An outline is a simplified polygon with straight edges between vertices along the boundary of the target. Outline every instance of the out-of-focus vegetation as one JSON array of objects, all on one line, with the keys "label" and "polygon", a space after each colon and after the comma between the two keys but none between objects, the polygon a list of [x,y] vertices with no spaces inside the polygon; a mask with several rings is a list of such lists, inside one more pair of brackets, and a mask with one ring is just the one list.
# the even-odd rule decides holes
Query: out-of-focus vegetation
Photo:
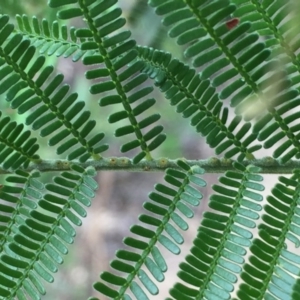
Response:
[{"label": "out-of-focus vegetation", "polygon": [[46,17],[49,21],[50,20],[55,18],[55,10],[49,10],[47,6],[47,0],[28,0],[24,1],[16,0],[1,0],[0,5],[0,13],[3,14],[7,14],[13,17],[17,14],[23,14],[34,15],[40,18]]}]

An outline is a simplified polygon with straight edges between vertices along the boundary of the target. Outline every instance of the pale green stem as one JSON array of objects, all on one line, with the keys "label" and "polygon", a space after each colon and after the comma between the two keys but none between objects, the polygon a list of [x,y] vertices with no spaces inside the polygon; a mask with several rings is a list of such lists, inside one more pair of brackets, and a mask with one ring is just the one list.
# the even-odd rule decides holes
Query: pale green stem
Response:
[{"label": "pale green stem", "polygon": [[[108,157],[97,161],[93,160],[89,160],[86,162],[82,163],[78,161],[58,160],[41,160],[36,163],[31,163],[28,168],[22,170],[29,172],[35,169],[41,172],[53,172],[70,170],[70,164],[75,163],[85,168],[92,165],[97,171],[118,171],[141,172],[156,172],[163,171],[168,168],[180,169],[176,163],[176,159],[161,158],[150,160],[143,160],[137,164],[133,164],[132,159],[125,157]],[[300,160],[293,160],[281,165],[280,160],[276,160],[270,157],[266,157],[261,159],[246,160],[241,163],[246,166],[250,164],[261,168],[260,174],[292,174],[293,169],[300,168]],[[234,160],[223,158],[217,158],[213,157],[206,160],[184,160],[189,166],[197,165],[204,169],[206,173],[223,173],[229,170],[234,170],[233,165]],[[11,170],[6,170],[2,169],[0,164],[0,174],[9,174],[14,172]]]}]

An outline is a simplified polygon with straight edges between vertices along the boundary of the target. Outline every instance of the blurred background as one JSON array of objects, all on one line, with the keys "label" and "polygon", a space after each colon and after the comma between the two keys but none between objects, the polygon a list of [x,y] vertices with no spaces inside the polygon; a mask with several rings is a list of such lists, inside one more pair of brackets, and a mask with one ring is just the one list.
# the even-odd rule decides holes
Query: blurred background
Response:
[{"label": "blurred background", "polygon": [[[122,239],[130,234],[129,230],[130,226],[138,222],[138,215],[144,212],[142,206],[143,202],[147,201],[147,194],[152,191],[155,183],[163,182],[163,174],[159,173],[99,172],[97,178],[99,189],[93,202],[93,206],[87,210],[88,216],[83,222],[83,226],[78,229],[74,245],[69,247],[69,255],[65,257],[65,261],[57,273],[53,284],[46,284],[47,295],[42,299],[51,300],[55,299],[68,300],[86,299],[90,296],[96,296],[103,300],[107,299],[93,290],[92,283],[98,280],[100,272],[110,269],[109,263],[113,258],[116,250],[123,248]],[[213,151],[206,145],[204,140],[189,125],[189,121],[179,117],[159,92],[155,90],[152,95],[158,101],[152,110],[159,113],[163,116],[159,122],[164,125],[168,137],[165,143],[153,153],[156,158],[166,156],[170,158],[204,159],[214,155]],[[84,77],[85,67],[81,62],[73,63],[71,59],[58,58],[50,56],[47,63],[55,65],[57,73],[62,72],[65,76],[65,82],[70,84],[74,92],[78,92],[80,100],[84,100],[89,110],[93,112],[93,117],[97,122],[97,130],[104,132],[106,136],[106,143],[110,144],[110,148],[104,156],[118,156],[122,155],[119,150],[120,146],[126,139],[114,138],[114,132],[117,126],[108,124],[107,117],[116,107],[100,108],[98,104],[99,99],[89,93],[90,83]],[[161,21],[147,5],[147,0],[120,0],[118,4],[122,7],[124,16],[128,21],[126,25],[132,32],[132,36],[139,44],[169,51],[176,57],[184,61],[182,54],[182,48],[176,46],[175,41],[167,38],[167,30],[161,25]],[[13,19],[16,14],[35,16],[40,20],[44,18],[53,22],[56,18],[56,10],[47,8],[47,0],[0,0],[0,13],[9,14]],[[185,242],[182,248],[182,254],[187,253],[200,221],[203,210],[207,208],[207,196],[211,190],[209,186],[212,182],[216,182],[217,175],[204,175],[209,187],[203,191],[204,197],[200,206],[196,209],[195,218],[190,221],[190,229],[184,233]],[[159,285],[160,295],[156,299],[162,299],[167,297],[170,284],[176,282],[176,273],[178,269],[179,258],[162,249],[165,254],[169,268],[164,282]],[[19,115],[9,107],[2,94],[0,98],[0,110],[4,112],[19,123],[25,122],[26,114]],[[54,148],[48,147],[47,140],[39,137],[34,133],[38,137],[40,145],[39,155],[43,158],[57,158]],[[56,175],[48,173],[43,175],[45,181],[49,181]],[[68,26],[81,26],[83,23],[72,23]],[[148,85],[153,84],[149,80]]]}]

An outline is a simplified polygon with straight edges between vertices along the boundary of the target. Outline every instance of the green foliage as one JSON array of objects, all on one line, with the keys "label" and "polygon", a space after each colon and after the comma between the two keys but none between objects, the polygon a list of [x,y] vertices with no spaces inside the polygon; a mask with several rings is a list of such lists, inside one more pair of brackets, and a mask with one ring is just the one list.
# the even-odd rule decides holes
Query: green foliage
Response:
[{"label": "green foliage", "polygon": [[[168,34],[183,50],[185,64],[166,51],[138,45],[128,29],[117,0],[50,0],[48,6],[58,12],[56,21],[17,15],[14,19],[5,14],[0,15],[0,93],[17,115],[25,114],[24,123],[13,120],[0,106],[0,172],[8,175],[0,189],[0,299],[40,299],[46,292],[42,281],[51,283],[68,250],[67,244],[72,244],[76,235],[75,225],[80,227],[87,211],[81,206],[89,207],[98,185],[94,179],[97,170],[165,170],[165,184],[157,183],[143,206],[146,212],[139,216],[139,223],[129,228],[132,235],[124,239],[124,249],[118,250],[111,264],[112,271],[104,271],[94,286],[94,290],[111,299],[147,299],[159,293],[159,283],[163,281],[168,267],[162,248],[178,256],[184,240],[182,232],[189,229],[189,220],[194,216],[193,207],[199,206],[206,188],[205,173],[217,168],[223,163],[230,167],[212,187],[213,191],[189,253],[179,265],[178,280],[169,290],[170,299],[184,300],[201,299],[299,299],[300,256],[294,250],[300,246],[300,171],[296,167],[290,177],[279,176],[269,196],[265,197],[261,169],[256,166],[261,148],[272,149],[273,158],[260,161],[274,173],[276,165],[293,167],[300,155],[299,95],[300,71],[298,20],[300,11],[292,0],[184,0],[149,0],[149,5],[162,20],[162,24],[168,28]],[[156,150],[167,138],[163,126],[156,123],[160,120],[159,108],[152,94],[155,86],[181,118],[190,120],[190,125],[223,160],[212,158],[203,163],[186,159],[157,158]],[[106,136],[99,130],[85,101],[78,101],[78,94],[72,91],[62,74],[54,74],[55,67],[48,64],[49,57],[64,59],[71,57],[74,63],[82,63],[87,69],[84,76],[90,83],[90,93],[98,97],[100,107],[112,106],[107,123],[118,125],[114,135],[122,140],[121,152],[130,154],[132,158],[103,156],[110,146],[102,142]],[[40,152],[35,132],[61,155],[65,155],[66,161],[49,161]],[[41,178],[41,173],[50,170],[60,173],[49,182]],[[146,11],[146,5],[138,3],[136,13]]]}]

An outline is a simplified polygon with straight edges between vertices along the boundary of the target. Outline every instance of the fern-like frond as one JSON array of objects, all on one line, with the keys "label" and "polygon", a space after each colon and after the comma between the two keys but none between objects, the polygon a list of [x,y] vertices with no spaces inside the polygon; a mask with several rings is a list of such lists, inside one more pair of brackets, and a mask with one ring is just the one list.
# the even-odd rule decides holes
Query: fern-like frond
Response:
[{"label": "fern-like frond", "polygon": [[205,212],[195,240],[189,254],[186,258],[185,262],[180,264],[180,269],[178,277],[193,288],[180,283],[176,284],[170,291],[170,295],[175,299],[179,300],[186,299],[207,299],[211,300],[220,299],[230,299],[230,294],[234,289],[234,285],[245,261],[244,257],[247,252],[247,248],[251,246],[251,240],[253,236],[251,230],[256,227],[255,223],[259,218],[259,212],[262,208],[259,202],[264,199],[258,192],[264,190],[264,186],[260,182],[263,178],[257,173],[260,169],[250,165],[246,168],[238,163],[234,163],[236,171],[228,171],[219,180],[222,185],[214,185],[213,190],[218,193],[210,197],[209,207],[215,211],[209,212]]},{"label": "fern-like frond", "polygon": [[[180,249],[178,245],[183,243],[183,237],[175,226],[171,224],[171,221],[182,230],[188,230],[188,223],[177,213],[179,212],[188,218],[193,217],[193,212],[189,206],[198,206],[203,195],[191,185],[196,185],[202,187],[206,185],[205,181],[197,176],[197,174],[203,174],[204,170],[196,166],[191,167],[182,161],[176,162],[182,169],[181,171],[172,169],[166,171],[165,181],[173,187],[169,187],[162,184],[157,184],[155,188],[157,192],[150,193],[149,198],[153,201],[144,203],[144,209],[157,216],[142,214],[139,218],[140,221],[148,226],[153,226],[153,230],[140,225],[135,225],[131,227],[130,231],[138,236],[136,238],[128,237],[124,239],[124,244],[138,251],[138,254],[130,250],[120,250],[116,252],[117,259],[111,262],[112,268],[123,273],[128,274],[126,278],[107,272],[101,273],[100,278],[107,283],[99,282],[95,283],[94,288],[106,296],[115,299],[131,299],[126,292],[128,287],[137,299],[149,299],[143,290],[146,289],[150,294],[155,295],[159,292],[156,285],[143,269],[145,266],[157,282],[164,281],[164,273],[167,269],[166,263],[160,251],[155,244],[159,243],[173,254],[180,254]],[[117,286],[117,288],[110,288],[106,283]],[[137,278],[140,280],[141,284],[136,282]],[[149,241],[144,241],[145,237]]]},{"label": "fern-like frond", "polygon": [[159,87],[169,101],[171,105],[176,106],[176,112],[182,113],[183,118],[187,118],[191,117],[191,124],[197,131],[206,137],[207,144],[211,147],[215,149],[216,154],[224,153],[225,158],[230,158],[239,153],[238,160],[249,159],[253,158],[253,153],[262,147],[258,144],[250,146],[256,138],[256,134],[251,133],[251,122],[246,123],[237,131],[236,129],[243,120],[239,115],[229,122],[228,117],[229,111],[227,107],[223,107],[223,103],[220,100],[216,88],[211,86],[209,80],[201,80],[200,75],[196,73],[195,69],[189,67],[176,59],[171,59],[171,54],[145,47],[138,47],[139,53],[139,57],[147,63],[146,68],[142,71],[147,73],[149,77],[155,80],[155,85]]},{"label": "fern-like frond", "polygon": [[20,34],[30,40],[32,45],[38,49],[40,54],[44,54],[50,56],[55,55],[58,57],[62,57],[67,58],[72,56],[72,61],[76,62],[77,61],[82,58],[87,51],[82,51],[80,48],[80,43],[86,40],[85,39],[81,40],[76,37],[76,28],[74,27],[69,28],[65,25],[59,25],[58,21],[54,21],[51,25],[46,19],[39,21],[36,17],[32,17],[31,21],[28,16],[24,15],[23,16],[17,15],[16,18],[18,26],[15,30],[16,33]]},{"label": "fern-like frond", "polygon": [[299,205],[300,177],[299,170],[295,170],[293,178],[279,177],[280,183],[277,183],[272,191],[272,195],[267,197],[268,204],[264,208],[264,213],[262,217],[263,223],[259,225],[259,238],[255,239],[250,249],[252,254],[249,259],[249,263],[245,265],[241,277],[245,283],[241,284],[237,293],[240,299],[265,299],[266,295],[271,299],[277,298],[282,299],[292,299],[293,287],[296,283],[296,279],[300,274],[300,269],[299,265],[300,259],[299,255],[293,253],[287,249],[286,241],[290,241],[299,247],[300,243],[300,212]]},{"label": "fern-like frond", "polygon": [[[141,87],[148,77],[147,75],[138,73],[143,68],[143,63],[134,61],[138,54],[135,48],[136,42],[130,38],[131,34],[130,31],[120,31],[125,23],[125,19],[120,16],[122,12],[120,8],[112,8],[117,2],[116,0],[88,1],[79,0],[68,2],[76,5],[69,8],[64,9],[58,12],[58,17],[62,19],[69,19],[80,16],[84,18],[87,24],[88,28],[81,28],[76,31],[76,36],[80,38],[92,38],[92,41],[86,41],[81,44],[81,50],[97,50],[99,55],[86,55],[83,60],[84,64],[96,67],[86,72],[86,79],[97,79],[99,82],[92,85],[90,90],[92,94],[101,94],[100,106],[104,106],[112,104],[122,104],[123,109],[109,116],[109,122],[114,123],[126,119],[130,122],[128,125],[117,130],[115,136],[123,136],[134,133],[137,138],[121,146],[121,152],[125,152],[137,148],[141,148],[142,152],[138,153],[132,161],[137,162],[144,158],[151,159],[150,152],[157,148],[167,138],[162,132],[163,126],[156,126],[149,131],[144,133],[142,129],[157,121],[161,117],[158,115],[151,115],[146,118],[139,120],[139,116],[155,104],[155,99],[148,99],[140,103],[133,107],[132,103],[136,102],[149,94],[153,90],[148,87]],[[60,1],[54,0],[50,0],[50,7],[59,7],[65,5]],[[107,96],[105,93],[115,90],[117,94]],[[131,64],[131,66],[124,69],[125,66]]]},{"label": "fern-like frond", "polygon": [[[231,98],[231,106],[236,107],[236,114],[245,114],[245,119],[250,120],[254,118],[262,117],[263,119],[256,128],[255,134],[260,130],[272,119],[278,124],[280,132],[270,138],[270,142],[263,145],[268,148],[270,143],[274,144],[280,141],[287,131],[288,142],[285,143],[285,148],[279,146],[274,155],[280,156],[283,162],[286,162],[300,152],[300,146],[297,136],[290,127],[288,118],[283,118],[281,111],[276,110],[277,107],[288,102],[292,102],[298,95],[298,90],[292,88],[292,84],[284,69],[279,77],[276,68],[276,63],[280,65],[278,61],[269,58],[271,50],[266,47],[265,43],[261,42],[257,33],[247,34],[251,27],[251,21],[241,23],[233,28],[226,23],[237,7],[228,1],[218,0],[212,1],[174,0],[163,3],[158,0],[149,0],[150,5],[155,6],[157,15],[167,15],[162,22],[171,27],[169,35],[177,38],[177,44],[190,44],[184,54],[188,57],[195,57],[193,65],[199,67],[207,63],[201,72],[201,79],[211,78],[214,85],[227,84],[220,94],[221,99]],[[278,91],[279,86],[281,91],[277,94],[273,91]]]},{"label": "fern-like frond", "polygon": [[2,114],[0,110],[0,164],[3,169],[17,169],[21,167],[27,167],[31,161],[36,162],[39,160],[39,156],[35,154],[39,148],[36,138],[30,138],[30,131],[24,131],[24,124],[18,124],[15,122],[10,120],[10,117],[2,117]]},{"label": "fern-like frond", "polygon": [[[16,34],[9,38],[13,31],[14,26],[8,23],[9,19],[7,16],[2,16],[0,20],[2,30],[0,32],[0,57],[3,66],[0,70],[1,82],[0,94],[6,92],[6,99],[10,104],[13,109],[18,109],[19,115],[29,111],[29,115],[25,121],[27,125],[32,125],[33,130],[40,130],[40,136],[45,137],[56,132],[49,140],[49,145],[53,146],[63,141],[56,151],[59,155],[77,145],[82,144],[68,155],[68,159],[72,160],[79,157],[80,161],[85,161],[92,156],[95,159],[102,157],[98,154],[108,149],[108,145],[98,145],[104,136],[103,132],[98,134],[89,139],[87,137],[96,125],[95,121],[90,119],[91,112],[83,110],[85,102],[76,102],[78,95],[74,93],[67,96],[70,88],[68,85],[61,86],[64,76],[61,74],[51,77],[54,70],[53,66],[44,66],[45,62],[45,56],[34,57],[35,49],[28,40],[22,40],[21,36]],[[35,80],[32,77],[37,76]],[[35,107],[34,111],[30,110]],[[45,83],[48,79],[49,83]],[[72,137],[68,139],[71,134]]]},{"label": "fern-like frond", "polygon": [[[93,168],[84,169],[75,165],[71,166],[73,173],[67,172],[63,172],[60,176],[54,177],[54,184],[45,184],[46,192],[41,200],[33,201],[41,198],[41,194],[33,189],[25,183],[24,187],[13,187],[5,186],[2,188],[6,193],[1,195],[5,200],[16,199],[21,203],[17,210],[23,213],[24,217],[17,220],[19,227],[12,227],[14,234],[8,241],[8,245],[0,259],[0,267],[1,285],[6,288],[0,288],[0,295],[9,299],[17,297],[17,299],[26,299],[25,292],[33,299],[40,299],[40,294],[46,294],[41,279],[49,282],[53,282],[53,277],[51,273],[57,272],[57,264],[63,264],[63,258],[61,257],[69,252],[65,244],[72,244],[75,236],[75,230],[69,221],[77,226],[81,226],[81,221],[77,214],[81,217],[85,217],[86,213],[81,204],[89,207],[91,203],[90,199],[94,197],[94,191],[97,187],[97,183],[92,178],[96,173]],[[8,182],[23,183],[27,175],[29,183],[36,188],[43,185],[35,179],[33,183],[28,174],[23,173],[22,176],[13,176],[8,178]],[[20,200],[11,194],[21,193]],[[12,215],[11,220],[17,219],[18,215]],[[29,205],[30,209],[22,208]],[[9,238],[6,234],[4,238]],[[34,199],[28,199],[29,196]]]}]

